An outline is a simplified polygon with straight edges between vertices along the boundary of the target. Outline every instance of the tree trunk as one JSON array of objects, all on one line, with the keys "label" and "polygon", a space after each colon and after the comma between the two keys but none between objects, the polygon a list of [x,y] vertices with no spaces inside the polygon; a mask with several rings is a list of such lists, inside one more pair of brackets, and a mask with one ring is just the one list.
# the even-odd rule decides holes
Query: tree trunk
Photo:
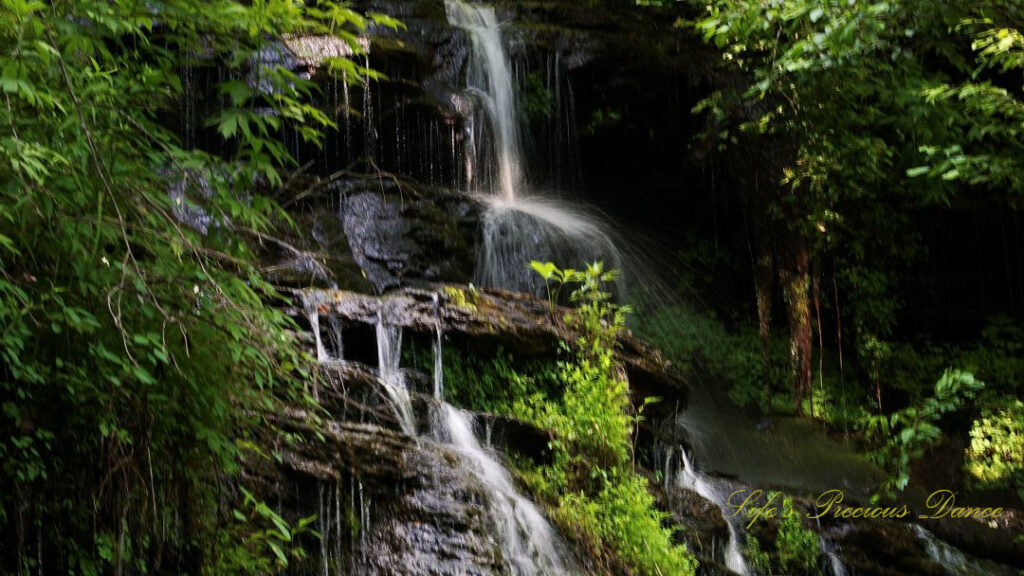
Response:
[{"label": "tree trunk", "polygon": [[786,260],[779,269],[779,279],[787,309],[790,331],[790,360],[793,379],[795,410],[798,415],[802,414],[802,401],[805,394],[811,395],[812,328],[811,323],[809,258],[806,244],[797,238],[786,255]]}]

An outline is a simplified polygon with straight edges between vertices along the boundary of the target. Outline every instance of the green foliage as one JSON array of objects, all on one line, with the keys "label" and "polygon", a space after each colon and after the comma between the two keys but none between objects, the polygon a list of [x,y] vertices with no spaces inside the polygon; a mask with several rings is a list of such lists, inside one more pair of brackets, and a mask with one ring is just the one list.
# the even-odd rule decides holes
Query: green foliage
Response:
[{"label": "green foliage", "polygon": [[692,574],[696,568],[696,562],[685,550],[672,541],[671,532],[661,526],[669,516],[656,510],[654,499],[647,488],[647,480],[633,472],[611,469],[601,489],[593,499],[570,493],[561,500],[559,510],[570,526],[583,527],[583,531],[593,531],[605,542],[609,543],[621,560],[642,574]]},{"label": "green foliage", "polygon": [[306,558],[306,551],[297,544],[298,538],[307,533],[315,520],[315,516],[300,519],[296,524],[290,525],[277,513],[247,490],[243,489],[242,509],[235,508],[231,511],[234,524],[219,534],[219,545],[223,547],[223,552],[215,557],[216,564],[203,571],[208,574],[245,574],[278,572],[288,567],[290,561],[300,561]]},{"label": "green foliage", "polygon": [[[446,350],[443,359],[443,367],[445,387],[445,400],[455,405],[490,412],[507,414],[512,413],[517,402],[527,397],[529,402],[542,403],[557,395],[559,388],[558,379],[559,367],[549,362],[532,362],[516,366],[511,355],[499,350],[495,357],[486,359],[475,355],[461,353],[456,349]],[[430,355],[418,355],[419,367],[426,372],[432,369]]]},{"label": "green foliage", "polygon": [[776,146],[771,162],[777,181],[750,194],[751,219],[781,238],[809,248],[813,268],[832,271],[844,302],[842,323],[859,359],[873,384],[886,382],[890,360],[897,358],[897,317],[903,305],[897,289],[912,265],[927,257],[918,216],[943,210],[963,214],[979,206],[1018,209],[1024,186],[1020,137],[1024,119],[1024,98],[1019,75],[1023,59],[1019,21],[1020,1],[994,2],[900,0],[881,3],[796,1],[693,0],[701,15],[696,21],[678,23],[692,28],[722,51],[721,67],[732,81],[700,103],[694,111],[707,115],[706,139],[724,150],[738,146]]},{"label": "green foliage", "polygon": [[744,555],[749,566],[755,574],[770,574],[771,559],[769,554],[761,548],[761,544],[757,538],[751,534],[747,534],[745,540],[744,551]]},{"label": "green foliage", "polygon": [[890,476],[873,499],[877,501],[882,496],[895,497],[895,490],[903,490],[909,482],[912,461],[923,456],[925,450],[940,438],[941,431],[937,424],[942,416],[956,410],[983,388],[984,384],[970,373],[957,370],[946,370],[934,386],[934,395],[926,398],[914,405],[894,413],[889,418],[889,428],[890,436],[885,447],[875,454],[877,462],[888,471]]},{"label": "green foliage", "polygon": [[[821,552],[817,534],[812,530],[803,526],[801,518],[803,514],[796,512],[790,498],[784,497],[782,506],[783,511],[779,524],[776,546],[779,562],[783,570],[787,573],[795,573],[808,575],[820,573],[818,563]],[[769,494],[769,502],[773,498]]]},{"label": "green foliage", "polygon": [[446,299],[451,305],[471,311],[475,311],[478,298],[478,294],[474,290],[467,291],[457,287],[451,286],[445,286],[443,289]]},{"label": "green foliage", "polygon": [[[613,557],[637,574],[693,574],[697,564],[684,548],[673,543],[672,531],[664,526],[667,515],[657,510],[644,478],[631,467],[632,432],[642,413],[630,404],[628,385],[613,357],[617,338],[624,326],[628,308],[612,304],[604,283],[614,280],[618,273],[605,271],[600,262],[587,266],[582,272],[560,270],[554,265],[535,262],[530,265],[547,280],[556,282],[558,291],[567,283],[576,284],[570,299],[579,306],[567,315],[566,322],[579,336],[572,346],[563,345],[564,358],[556,367],[531,376],[516,375],[501,356],[492,363],[491,373],[504,380],[510,391],[482,393],[482,397],[503,399],[491,406],[551,431],[554,464],[539,467],[526,463],[519,464],[522,477],[538,496],[554,507],[552,515],[558,524],[590,549],[598,563],[608,563]],[[483,376],[484,388],[492,389],[491,376]]]},{"label": "green foliage", "polygon": [[551,117],[555,104],[555,95],[544,85],[543,73],[540,69],[526,74],[524,85],[520,91],[520,108],[529,120]]},{"label": "green foliage", "polygon": [[1024,501],[1024,401],[1005,399],[997,405],[986,408],[981,414],[981,418],[975,421],[970,432],[971,441],[967,452],[964,466],[974,487],[987,489],[1002,488],[1015,488],[1019,497]]},{"label": "green foliage", "polygon": [[[681,303],[671,307],[659,308],[657,313],[639,314],[641,320],[636,330],[664,350],[678,368],[691,375],[698,375],[702,378],[714,378],[728,383],[729,397],[738,405],[744,407],[765,406],[766,387],[763,381],[759,338],[753,328],[745,327],[732,332],[711,312],[699,310],[691,305]],[[786,372],[783,368],[786,350],[778,346],[773,350],[778,370],[772,373],[773,381],[781,389],[785,389]]]},{"label": "green foliage", "polygon": [[[266,304],[281,298],[258,274],[248,240],[289,220],[253,182],[280,185],[282,171],[294,165],[277,136],[286,124],[311,142],[330,118],[308,102],[315,85],[286,69],[250,58],[287,35],[335,33],[359,48],[352,31],[366,26],[362,16],[332,2],[184,0],[149,3],[85,0],[42,2],[0,0],[0,223],[0,456],[0,510],[9,517],[36,517],[36,524],[6,523],[0,533],[0,571],[21,571],[30,560],[20,541],[43,541],[41,555],[55,558],[48,570],[84,573],[171,570],[183,559],[208,567],[220,562],[217,477],[238,469],[236,440],[280,397],[309,402],[298,383],[305,361],[291,344],[289,319]],[[223,107],[206,123],[225,139],[225,158],[181,147],[176,134],[160,121],[176,114],[185,95],[179,71],[192,66],[224,69],[218,91]],[[337,58],[327,68],[353,69],[354,63]],[[186,225],[182,214],[200,214],[201,226]],[[272,548],[249,547],[255,555],[277,555]],[[242,560],[229,564],[248,573]]]},{"label": "green foliage", "polygon": [[568,284],[579,282],[581,278],[581,272],[568,268],[563,270],[558,268],[553,262],[547,262],[531,261],[529,267],[544,280],[549,306],[553,313],[555,308],[560,302],[560,295],[563,288]]},{"label": "green foliage", "polygon": [[590,119],[582,128],[581,133],[585,135],[594,135],[617,125],[622,119],[622,113],[612,108],[599,108],[592,111]]}]

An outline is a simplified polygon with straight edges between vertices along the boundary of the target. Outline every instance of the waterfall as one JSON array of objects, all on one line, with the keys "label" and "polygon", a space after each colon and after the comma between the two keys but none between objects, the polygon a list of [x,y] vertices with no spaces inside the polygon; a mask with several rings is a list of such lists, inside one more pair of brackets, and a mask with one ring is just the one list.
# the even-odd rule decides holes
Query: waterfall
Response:
[{"label": "waterfall", "polygon": [[[575,562],[558,535],[535,504],[517,491],[511,476],[490,449],[490,428],[486,430],[488,447],[484,447],[475,435],[473,415],[443,402],[443,327],[440,297],[436,293],[433,297],[435,324],[433,343],[434,365],[434,394],[438,401],[430,432],[433,438],[450,446],[458,457],[458,466],[468,474],[472,486],[479,487],[487,517],[493,523],[495,540],[501,547],[501,557],[513,576],[527,576],[576,573]],[[351,539],[351,554],[366,554],[372,504],[360,481],[352,479],[349,508],[358,512],[359,536],[358,541],[351,530],[344,530],[338,484],[333,489],[333,511],[330,487],[321,484],[317,493],[318,527],[321,536],[318,572],[323,576],[329,576],[332,556],[336,572],[341,570],[342,535],[347,533]],[[383,298],[376,313],[377,374],[379,383],[387,395],[403,431],[418,440],[410,394],[400,362],[402,349],[403,327],[394,323],[389,301]],[[316,340],[318,361],[325,363],[332,361],[331,350],[341,355],[341,322],[331,314],[325,317],[331,333],[326,346],[321,335],[320,307],[328,300],[328,293],[310,289],[301,293],[302,305]]]},{"label": "waterfall", "polygon": [[1008,575],[1016,573],[1013,568],[974,558],[970,558],[958,549],[938,538],[928,530],[917,524],[911,524],[916,536],[920,540],[929,559],[943,568],[949,576],[983,576]]},{"label": "waterfall", "polygon": [[403,431],[410,436],[416,436],[415,425],[411,400],[400,365],[402,337],[402,327],[388,324],[383,315],[383,302],[381,307],[378,311],[376,334],[378,358],[378,375],[380,382],[389,396]]},{"label": "waterfall", "polygon": [[[469,129],[466,141],[467,185],[472,191],[481,193],[487,206],[483,219],[483,235],[477,259],[477,282],[483,286],[540,294],[543,285],[524,266],[531,260],[551,260],[560,266],[578,268],[589,262],[604,259],[607,268],[621,268],[621,260],[616,245],[602,220],[581,207],[531,193],[525,184],[517,99],[510,64],[502,43],[501,29],[492,7],[455,0],[444,0],[449,23],[466,31],[472,43],[467,80],[468,105],[478,101],[480,110],[468,109],[465,115]],[[477,122],[476,115],[482,111],[487,123]],[[494,154],[489,162],[487,152]]]},{"label": "waterfall", "polygon": [[442,404],[437,424],[441,435],[445,436],[460,456],[466,466],[472,469],[489,496],[489,506],[498,526],[498,535],[505,561],[509,563],[513,574],[517,576],[531,576],[545,574],[564,574],[572,572],[563,562],[559,553],[560,539],[536,506],[517,492],[509,474],[502,466],[479,442],[474,434],[472,415],[447,404]]},{"label": "waterfall", "polygon": [[732,571],[743,576],[750,574],[742,553],[742,548],[739,537],[739,532],[731,513],[727,512],[728,504],[726,491],[716,486],[693,466],[686,451],[680,447],[681,468],[676,479],[677,486],[693,491],[717,506],[726,522],[729,532],[729,539],[725,551],[725,565]]},{"label": "waterfall", "polygon": [[[508,201],[516,198],[518,189],[522,186],[521,159],[522,155],[519,122],[515,109],[516,102],[514,85],[503,46],[500,30],[493,7],[482,5],[471,5],[459,0],[446,0],[445,5],[449,24],[468,30],[472,44],[470,66],[467,82],[467,90],[481,100],[492,125],[497,168],[496,188]],[[477,159],[481,155],[473,154]]]}]

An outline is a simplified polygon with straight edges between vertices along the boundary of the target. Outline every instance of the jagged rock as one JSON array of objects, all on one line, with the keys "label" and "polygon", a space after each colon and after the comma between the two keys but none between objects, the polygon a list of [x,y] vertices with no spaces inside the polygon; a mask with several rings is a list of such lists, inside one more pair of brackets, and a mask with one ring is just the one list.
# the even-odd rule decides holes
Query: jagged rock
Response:
[{"label": "jagged rock", "polygon": [[266,498],[276,500],[285,517],[293,520],[317,513],[322,540],[309,541],[307,550],[320,551],[319,561],[346,568],[345,573],[383,575],[498,575],[506,573],[483,503],[488,498],[471,474],[458,464],[458,458],[445,447],[427,439],[415,439],[379,426],[326,419],[318,420],[311,414],[295,408],[265,416],[279,432],[278,437],[265,439],[279,455],[275,466],[254,457],[246,461],[245,482]]},{"label": "jagged rock", "polygon": [[[333,316],[351,330],[375,326],[379,316],[389,323],[414,332],[433,333],[439,325],[454,345],[473,354],[492,355],[501,349],[520,359],[557,357],[560,342],[575,342],[577,334],[560,320],[569,310],[559,309],[552,313],[547,305],[527,295],[496,290],[471,291],[455,286],[438,286],[438,292],[410,288],[393,292],[381,297],[345,291],[315,291],[305,298],[316,302],[319,315],[325,318]],[[658,396],[664,400],[649,409],[654,416],[664,417],[686,407],[687,388],[658,351],[626,332],[622,335],[616,356],[625,368],[633,392],[637,397]],[[304,312],[294,309],[293,314],[300,318]]]},{"label": "jagged rock", "polygon": [[398,286],[445,280],[467,282],[472,278],[478,205],[465,195],[444,190],[419,187],[389,179],[382,178],[378,180],[349,180],[336,183],[330,190],[340,197],[339,213],[352,255],[368,279],[381,292]]}]

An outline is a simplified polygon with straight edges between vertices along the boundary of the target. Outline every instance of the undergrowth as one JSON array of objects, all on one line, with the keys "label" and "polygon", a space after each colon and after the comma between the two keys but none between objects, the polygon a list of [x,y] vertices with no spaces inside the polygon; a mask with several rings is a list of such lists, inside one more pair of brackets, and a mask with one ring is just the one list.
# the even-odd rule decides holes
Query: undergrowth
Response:
[{"label": "undergrowth", "polygon": [[445,354],[446,399],[468,408],[491,411],[517,418],[552,432],[550,463],[540,464],[521,460],[514,462],[520,477],[549,510],[551,517],[564,534],[572,535],[594,561],[604,567],[625,566],[631,573],[655,575],[691,575],[697,563],[685,548],[674,543],[674,528],[666,525],[668,514],[658,510],[645,480],[632,466],[633,432],[641,413],[631,403],[628,384],[615,359],[615,349],[629,309],[611,303],[604,285],[616,279],[616,273],[604,271],[601,262],[573,275],[571,284],[576,288],[569,299],[577,306],[561,320],[577,332],[577,341],[563,344],[558,362],[516,364],[512,356],[502,353],[486,361],[453,354]]}]

